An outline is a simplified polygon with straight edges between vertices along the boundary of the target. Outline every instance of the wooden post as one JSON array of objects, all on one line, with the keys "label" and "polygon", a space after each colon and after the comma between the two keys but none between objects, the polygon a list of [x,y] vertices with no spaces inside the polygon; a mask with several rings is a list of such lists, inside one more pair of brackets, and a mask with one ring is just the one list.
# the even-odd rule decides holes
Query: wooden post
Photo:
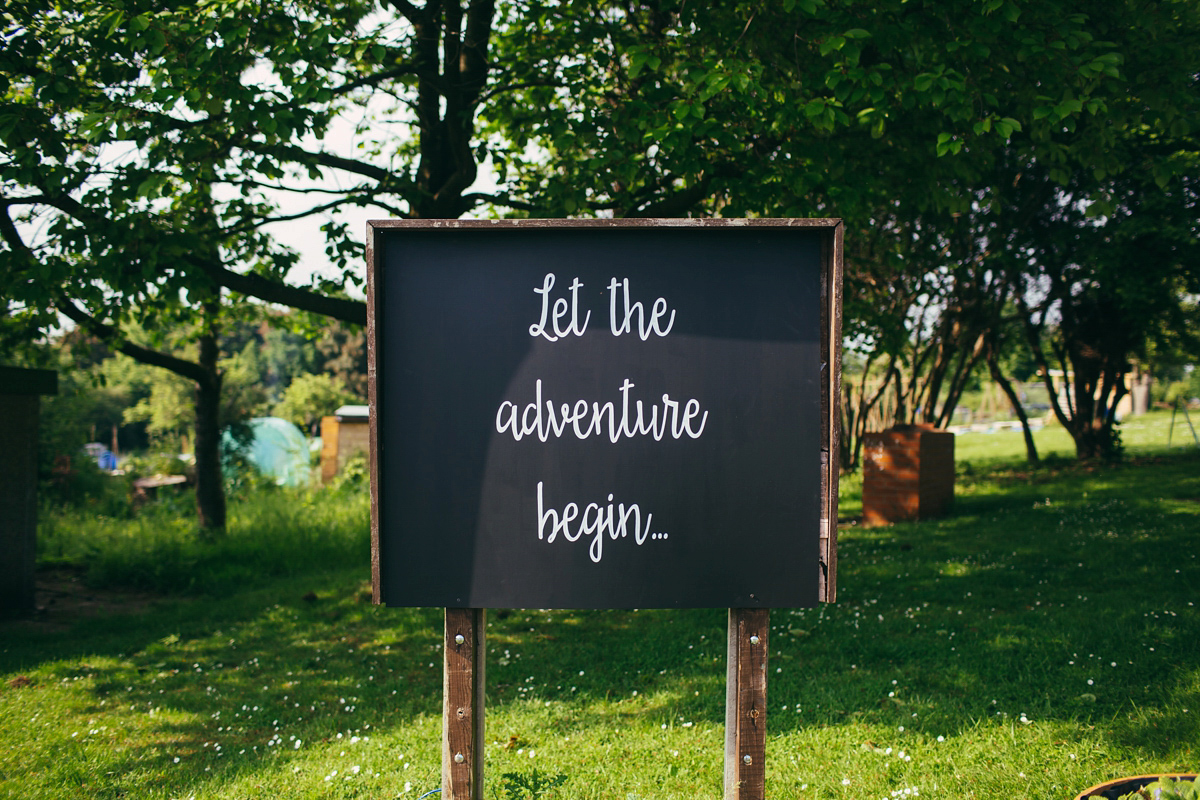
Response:
[{"label": "wooden post", "polygon": [[766,701],[769,617],[769,609],[729,609],[728,620],[726,729],[724,769],[724,800],[763,800],[765,792]]},{"label": "wooden post", "polygon": [[29,616],[35,612],[35,581],[37,512],[38,426],[40,410],[40,395],[57,393],[57,374],[53,371],[24,369],[0,366],[0,477],[0,618]]},{"label": "wooden post", "polygon": [[442,760],[442,799],[447,800],[483,800],[485,663],[486,643],[486,615],[484,609],[446,608],[444,634],[443,737]]}]

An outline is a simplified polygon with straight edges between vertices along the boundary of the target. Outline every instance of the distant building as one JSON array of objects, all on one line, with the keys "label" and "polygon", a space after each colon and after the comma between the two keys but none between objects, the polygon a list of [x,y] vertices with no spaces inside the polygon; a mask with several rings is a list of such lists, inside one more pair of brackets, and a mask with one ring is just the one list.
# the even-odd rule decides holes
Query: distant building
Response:
[{"label": "distant building", "polygon": [[[1117,404],[1115,413],[1118,420],[1128,416],[1144,415],[1150,408],[1151,387],[1153,382],[1151,375],[1143,370],[1140,365],[1135,364],[1133,369],[1125,373],[1122,378],[1126,391]],[[1075,398],[1069,397],[1063,380],[1064,372],[1059,369],[1050,369],[1050,375],[1059,384],[1058,399],[1062,409],[1073,408]],[[1065,376],[1073,381],[1074,377],[1073,372],[1067,372]]]},{"label": "distant building", "polygon": [[369,454],[369,407],[365,405],[344,405],[336,410],[333,416],[324,416],[321,421],[322,448],[321,453],[321,476],[323,484],[329,482],[343,469],[347,461],[357,453]]}]

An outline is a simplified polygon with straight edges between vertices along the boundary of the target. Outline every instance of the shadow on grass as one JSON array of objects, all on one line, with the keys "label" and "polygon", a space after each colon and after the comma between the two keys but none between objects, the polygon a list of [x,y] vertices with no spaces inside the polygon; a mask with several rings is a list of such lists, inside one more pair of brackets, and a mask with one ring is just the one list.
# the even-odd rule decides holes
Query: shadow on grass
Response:
[{"label": "shadow on grass", "polygon": [[[767,724],[772,737],[852,723],[932,737],[962,735],[987,720],[1019,725],[1021,719],[1059,724],[1065,738],[1098,729],[1111,745],[1141,759],[1171,759],[1183,743],[1200,740],[1200,619],[1196,607],[1200,584],[1200,460],[1184,457],[1096,470],[1052,466],[1042,472],[1000,467],[966,480],[953,517],[938,521],[842,531],[838,605],[772,613]],[[356,735],[403,730],[427,743],[440,737],[441,690],[440,609],[381,609],[364,601],[363,569],[314,578],[274,580],[261,589],[221,599],[172,601],[137,617],[93,619],[69,632],[39,632],[7,627],[0,651],[0,673],[28,672],[44,685],[88,676],[92,689],[81,716],[116,706],[146,715],[142,739],[109,764],[114,786],[146,791],[177,756],[192,777],[267,769],[304,756],[305,747]],[[574,611],[495,610],[488,613],[488,702],[495,735],[533,742],[551,736],[615,737],[626,726],[722,725],[724,718],[725,610]],[[47,745],[70,771],[72,743]]]}]

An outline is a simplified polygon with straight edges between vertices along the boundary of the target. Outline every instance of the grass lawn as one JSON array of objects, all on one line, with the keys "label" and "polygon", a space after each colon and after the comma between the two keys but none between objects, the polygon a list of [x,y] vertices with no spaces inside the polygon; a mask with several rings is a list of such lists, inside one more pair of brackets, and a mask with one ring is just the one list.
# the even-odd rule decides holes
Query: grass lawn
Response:
[{"label": "grass lawn", "polygon": [[[814,609],[773,611],[769,644],[768,795],[775,798],[1065,798],[1098,781],[1123,774],[1200,768],[1200,453],[1177,422],[1172,452],[1165,448],[1168,413],[1144,417],[1122,428],[1130,459],[1113,467],[1074,465],[1065,435],[1051,428],[1038,434],[1046,466],[1025,468],[1020,433],[959,436],[959,481],[954,515],[942,520],[867,530],[848,525],[840,531],[839,603]],[[189,530],[149,514],[123,523],[55,515],[42,528],[46,565],[103,564],[88,577],[116,611],[0,625],[0,798],[416,798],[440,785],[441,610],[377,608],[369,603],[366,509],[360,495],[278,494],[235,502],[229,542],[208,548],[192,543]],[[528,797],[505,774],[565,781],[542,796],[566,798],[717,798],[722,786],[725,611],[489,611],[487,798]],[[858,514],[858,486],[847,479],[842,516]]]}]

